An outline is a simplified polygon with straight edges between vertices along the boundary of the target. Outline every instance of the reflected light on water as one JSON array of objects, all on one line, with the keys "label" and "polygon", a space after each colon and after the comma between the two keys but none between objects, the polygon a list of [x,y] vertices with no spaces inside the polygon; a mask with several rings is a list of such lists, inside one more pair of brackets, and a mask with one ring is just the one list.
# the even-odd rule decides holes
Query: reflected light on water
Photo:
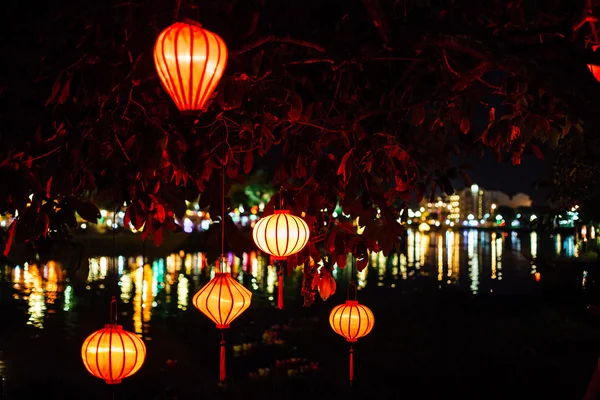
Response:
[{"label": "reflected light on water", "polygon": [[477,294],[479,289],[479,266],[478,241],[478,236],[476,231],[472,230],[468,232],[468,240],[467,245],[468,253],[469,277],[471,281],[470,289],[473,294]]},{"label": "reflected light on water", "polygon": [[188,305],[189,289],[189,281],[185,275],[180,274],[178,278],[177,291],[178,298],[177,302],[178,308],[184,311],[187,310]]},{"label": "reflected light on water", "polygon": [[491,279],[494,280],[497,278],[497,262],[496,241],[496,234],[497,233],[493,232],[491,238]]},{"label": "reflected light on water", "polygon": [[438,273],[438,281],[442,281],[444,277],[444,270],[443,245],[442,247],[443,241],[443,236],[440,234],[438,237],[437,241]]},{"label": "reflected light on water", "polygon": [[[369,265],[356,275],[357,287],[362,289],[370,285],[394,287],[400,282],[419,277],[436,281],[441,291],[452,288],[476,294],[492,290],[496,293],[511,284],[520,274],[510,274],[510,280],[502,281],[503,264],[508,271],[530,269],[534,279],[527,278],[532,285],[541,278],[534,264],[532,265],[515,250],[515,241],[534,257],[543,254],[541,235],[534,232],[526,234],[523,241],[510,233],[478,231],[432,230],[428,232],[407,231],[404,251],[398,254],[392,253],[389,260],[380,252],[372,252],[368,254]],[[128,257],[118,256],[116,265],[118,274],[119,298],[128,305],[135,332],[149,339],[150,324],[154,314],[165,312],[189,312],[191,296],[215,274],[215,265],[207,263],[205,254],[180,252],[145,262],[142,256]],[[43,329],[45,318],[57,312],[70,312],[78,306],[76,295],[78,282],[65,283],[66,274],[58,262],[50,262],[44,265],[26,264],[7,269],[7,276],[14,290],[14,297],[24,303],[28,312],[28,325]],[[268,258],[254,251],[240,255],[227,254],[234,278],[247,285],[256,295],[255,307],[273,297],[277,282],[277,271]],[[102,281],[113,272],[112,257],[91,257],[89,261],[89,272],[86,284],[96,290],[113,290]],[[555,235],[555,241],[549,240],[547,252],[577,255],[577,247],[573,236]],[[352,266],[356,261],[349,255],[346,269],[335,268],[333,272],[340,288],[352,278]],[[300,298],[302,267],[292,270],[289,292]]]}]

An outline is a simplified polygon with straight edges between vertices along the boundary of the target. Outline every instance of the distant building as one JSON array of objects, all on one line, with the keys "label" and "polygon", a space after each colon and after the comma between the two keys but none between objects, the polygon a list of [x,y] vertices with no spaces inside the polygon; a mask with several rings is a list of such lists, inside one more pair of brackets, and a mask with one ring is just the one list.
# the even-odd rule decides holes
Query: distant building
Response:
[{"label": "distant building", "polygon": [[433,217],[445,224],[456,223],[461,223],[465,221],[470,221],[474,224],[482,223],[482,220],[487,220],[495,215],[496,208],[503,206],[514,208],[525,207],[531,207],[532,201],[528,194],[519,193],[511,197],[504,192],[492,190],[486,190],[480,187],[476,184],[457,192],[450,196],[439,196],[431,203],[431,199],[423,200],[420,205],[422,213]]}]

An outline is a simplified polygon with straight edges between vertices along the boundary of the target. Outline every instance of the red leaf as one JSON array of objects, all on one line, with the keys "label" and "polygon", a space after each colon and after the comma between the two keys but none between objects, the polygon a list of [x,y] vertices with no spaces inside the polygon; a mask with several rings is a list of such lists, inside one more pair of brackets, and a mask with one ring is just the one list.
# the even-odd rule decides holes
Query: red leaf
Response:
[{"label": "red leaf", "polygon": [[335,251],[335,245],[336,235],[337,231],[334,229],[333,228],[327,240],[326,244],[326,248],[329,253],[334,253]]},{"label": "red leaf", "polygon": [[16,232],[17,224],[17,220],[14,220],[9,229],[9,234],[7,242],[4,251],[4,257],[8,257],[9,254],[11,249],[12,245]]},{"label": "red leaf", "polygon": [[58,101],[60,104],[64,104],[68,98],[70,93],[70,83],[72,79],[73,75],[72,74],[68,74],[64,85],[59,96]]},{"label": "red leaf", "polygon": [[162,226],[153,232],[152,233],[152,238],[154,243],[156,247],[158,247],[162,244],[163,238],[163,228]]},{"label": "red leaf", "polygon": [[358,272],[362,272],[368,264],[368,257],[366,256],[361,257],[363,258],[357,258],[356,263],[356,268]]},{"label": "red leaf", "polygon": [[510,141],[513,141],[519,137],[521,133],[520,130],[520,128],[516,126],[512,126],[511,131]]},{"label": "red leaf", "polygon": [[339,268],[345,268],[347,260],[347,255],[345,254],[338,254],[337,257],[337,264]]},{"label": "red leaf", "polygon": [[351,170],[347,165],[350,158],[354,150],[354,149],[355,148],[351,149],[344,155],[338,168],[337,175],[342,175],[343,183],[347,183],[350,176]]},{"label": "red leaf", "polygon": [[531,146],[532,151],[538,159],[543,160],[544,158],[542,151],[541,151],[537,145],[533,144]]},{"label": "red leaf", "polygon": [[247,174],[252,170],[253,162],[253,152],[251,151],[249,151],[245,153],[243,169],[244,169],[244,173]]},{"label": "red leaf", "polygon": [[62,78],[63,73],[62,70],[56,78],[53,84],[51,93],[50,97],[46,100],[45,106],[48,106],[54,99],[57,96],[60,89],[61,78]]},{"label": "red leaf", "polygon": [[49,199],[51,196],[51,190],[53,177],[51,176],[46,185],[46,197]]},{"label": "red leaf", "polygon": [[156,212],[155,217],[155,218],[158,222],[163,223],[165,220],[166,213],[163,205],[158,203],[155,203]]},{"label": "red leaf", "polygon": [[315,277],[315,281],[318,276],[317,286],[319,293],[320,297],[325,301],[333,294],[335,293],[336,289],[336,284],[335,280],[327,270],[327,272],[323,272],[321,276],[317,275]]},{"label": "red leaf", "polygon": [[411,121],[414,126],[420,126],[424,121],[426,115],[424,107],[421,105],[420,105],[413,107],[411,110],[412,113],[411,117]]},{"label": "red leaf", "polygon": [[467,118],[463,117],[460,122],[460,130],[461,130],[463,134],[467,134],[470,130],[470,122]]}]

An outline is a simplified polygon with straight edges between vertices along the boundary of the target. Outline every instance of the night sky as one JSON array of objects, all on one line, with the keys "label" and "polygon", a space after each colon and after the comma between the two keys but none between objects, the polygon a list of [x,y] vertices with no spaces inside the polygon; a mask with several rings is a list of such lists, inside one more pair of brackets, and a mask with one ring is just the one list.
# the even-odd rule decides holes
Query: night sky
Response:
[{"label": "night sky", "polygon": [[[540,146],[546,158],[542,160],[537,159],[533,154],[524,154],[521,164],[514,166],[507,160],[499,163],[491,152],[487,151],[482,159],[472,159],[471,164],[474,167],[468,173],[473,183],[476,183],[485,189],[492,190],[499,190],[504,192],[511,196],[519,192],[529,194],[536,205],[541,205],[552,191],[549,186],[541,184],[536,188],[536,182],[549,180],[551,172],[552,162],[551,157],[553,152]],[[460,189],[464,187],[464,182],[460,180],[456,182],[456,189]]]}]

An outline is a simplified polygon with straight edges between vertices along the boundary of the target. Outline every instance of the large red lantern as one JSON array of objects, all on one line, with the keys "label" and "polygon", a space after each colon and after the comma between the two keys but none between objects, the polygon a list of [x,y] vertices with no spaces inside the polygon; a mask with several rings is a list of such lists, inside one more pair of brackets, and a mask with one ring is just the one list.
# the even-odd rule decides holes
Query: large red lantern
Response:
[{"label": "large red lantern", "polygon": [[164,88],[173,100],[180,111],[197,111],[202,110],[206,102],[210,97],[220,80],[226,67],[228,52],[225,43],[221,37],[203,28],[197,23],[178,22],[168,27],[159,34],[154,49],[154,55],[155,65],[162,84]]},{"label": "large red lantern", "polygon": [[[107,384],[118,384],[125,378],[132,375],[138,371],[144,362],[146,354],[146,349],[145,345],[141,339],[133,333],[123,330],[121,326],[116,324],[116,310],[111,321],[114,317],[113,323],[105,325],[105,327],[93,333],[87,337],[83,344],[81,353],[84,365],[89,372],[96,377],[105,380]],[[111,307],[116,307],[116,300],[113,298]]]},{"label": "large red lantern", "polygon": [[[302,250],[308,242],[310,235],[310,230],[306,222],[301,218],[290,214],[289,210],[275,210],[273,214],[260,219],[255,225],[253,229],[253,239],[258,248],[262,251],[271,255],[276,260],[284,260],[289,256],[294,254]],[[283,309],[283,270],[280,266],[278,273],[278,308]]]},{"label": "large red lantern", "polygon": [[[370,333],[374,325],[374,315],[371,310],[367,307],[358,303],[356,299],[356,285],[351,281],[349,288],[349,298],[346,303],[335,307],[330,314],[329,321],[332,328],[336,333],[344,337],[349,343],[353,343]],[[350,360],[349,377],[351,385],[354,379],[353,356],[354,350],[351,344],[350,349]]]},{"label": "large red lantern", "polygon": [[224,257],[221,257],[216,266],[217,270],[213,279],[196,293],[192,300],[194,306],[212,320],[221,331],[220,368],[220,381],[223,382],[226,376],[225,363],[225,342],[223,329],[229,328],[234,319],[240,315],[250,306],[252,293],[242,285],[231,277],[230,272],[223,272],[226,268],[226,261]]}]

